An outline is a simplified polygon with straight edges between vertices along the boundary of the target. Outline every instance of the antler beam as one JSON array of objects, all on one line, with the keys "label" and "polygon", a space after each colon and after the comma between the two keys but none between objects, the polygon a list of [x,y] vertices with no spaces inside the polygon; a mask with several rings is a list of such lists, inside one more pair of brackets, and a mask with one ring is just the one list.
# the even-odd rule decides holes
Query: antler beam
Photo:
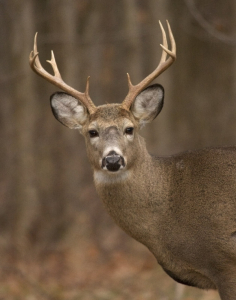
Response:
[{"label": "antler beam", "polygon": [[54,74],[55,75],[52,75],[45,70],[42,66],[39,59],[38,55],[39,55],[37,48],[37,33],[35,34],[33,51],[31,51],[29,58],[29,62],[31,67],[34,72],[44,78],[51,83],[66,92],[80,101],[88,110],[90,114],[92,114],[96,111],[96,107],[92,101],[89,95],[89,79],[90,77],[87,78],[86,89],[84,93],[82,93],[76,90],[68,85],[63,81],[57,66],[53,51],[51,51],[51,60],[47,60],[47,62],[51,64]]},{"label": "antler beam", "polygon": [[[129,92],[126,97],[122,103],[121,106],[125,109],[129,110],[132,104],[139,93],[146,87],[157,77],[173,64],[173,63],[176,59],[176,45],[168,20],[167,23],[169,36],[171,44],[171,50],[168,49],[168,45],[165,31],[160,21],[159,22],[161,28],[163,40],[163,46],[161,43],[162,50],[163,48],[161,59],[159,64],[155,70],[145,78],[138,84],[134,86],[131,82],[130,76],[127,72]],[[168,54],[169,58],[167,59],[166,60]]]}]

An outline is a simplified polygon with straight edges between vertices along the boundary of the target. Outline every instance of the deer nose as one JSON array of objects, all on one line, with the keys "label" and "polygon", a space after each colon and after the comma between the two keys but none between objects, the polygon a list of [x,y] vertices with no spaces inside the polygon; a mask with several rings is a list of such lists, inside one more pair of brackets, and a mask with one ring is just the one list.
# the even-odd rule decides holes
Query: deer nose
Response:
[{"label": "deer nose", "polygon": [[103,158],[102,163],[102,168],[106,168],[108,171],[115,172],[119,170],[123,165],[124,168],[124,158],[118,154],[114,151],[110,151],[107,156]]}]

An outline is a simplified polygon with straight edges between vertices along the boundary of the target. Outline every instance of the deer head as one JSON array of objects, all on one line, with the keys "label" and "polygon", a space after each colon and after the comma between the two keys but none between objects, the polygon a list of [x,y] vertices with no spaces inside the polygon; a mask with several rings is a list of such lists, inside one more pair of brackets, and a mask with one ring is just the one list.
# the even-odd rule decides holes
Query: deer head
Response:
[{"label": "deer head", "polygon": [[163,40],[161,60],[157,68],[137,85],[132,84],[129,74],[127,74],[129,91],[124,101],[120,104],[107,104],[96,107],[89,96],[89,76],[87,80],[86,89],[84,93],[79,92],[66,84],[62,79],[57,66],[53,53],[49,62],[53,69],[54,75],[49,74],[42,66],[38,57],[37,44],[37,33],[35,36],[34,45],[34,49],[31,53],[29,59],[31,68],[39,75],[67,93],[57,92],[51,96],[51,105],[53,113],[57,120],[66,126],[72,129],[78,129],[85,138],[88,155],[91,163],[95,170],[100,170],[114,174],[125,169],[131,168],[137,158],[138,152],[141,156],[138,131],[143,125],[155,119],[162,109],[164,96],[164,90],[162,86],[157,84],[147,87],[151,82],[171,65],[176,60],[176,47],[174,38],[169,24],[167,21],[168,30],[171,43],[171,50],[168,50],[168,45],[165,32],[161,23],[160,24]]}]

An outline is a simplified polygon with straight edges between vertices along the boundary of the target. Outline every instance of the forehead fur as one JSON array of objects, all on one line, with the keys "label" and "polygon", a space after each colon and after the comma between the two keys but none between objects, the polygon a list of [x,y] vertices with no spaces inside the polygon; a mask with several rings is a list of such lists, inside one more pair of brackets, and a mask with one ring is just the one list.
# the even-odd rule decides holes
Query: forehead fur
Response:
[{"label": "forehead fur", "polygon": [[134,118],[131,112],[126,110],[122,108],[120,104],[109,104],[105,105],[98,106],[96,112],[90,116],[90,122],[94,121],[99,119],[105,122],[112,122],[112,121],[121,119],[125,118],[129,119],[134,123],[136,123]]}]

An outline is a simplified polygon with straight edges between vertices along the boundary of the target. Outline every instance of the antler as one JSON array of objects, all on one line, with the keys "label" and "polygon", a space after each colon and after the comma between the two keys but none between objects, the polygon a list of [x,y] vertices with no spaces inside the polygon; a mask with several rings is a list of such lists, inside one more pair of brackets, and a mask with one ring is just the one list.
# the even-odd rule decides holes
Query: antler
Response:
[{"label": "antler", "polygon": [[37,33],[35,34],[33,51],[31,51],[29,58],[29,62],[31,67],[34,72],[44,78],[48,81],[74,97],[80,101],[88,110],[90,114],[94,113],[96,111],[96,107],[92,101],[89,95],[89,81],[90,77],[87,78],[86,87],[86,89],[84,93],[82,93],[74,89],[68,85],[63,81],[57,66],[54,55],[53,51],[51,51],[51,60],[47,60],[48,63],[50,63],[53,69],[54,73],[54,75],[52,75],[45,70],[42,66],[41,64],[38,56],[39,54],[37,50]]},{"label": "antler", "polygon": [[[174,38],[168,21],[167,22],[168,29],[170,41],[171,43],[171,50],[168,49],[168,45],[165,32],[163,27],[160,21],[159,22],[161,28],[163,40],[163,46],[161,43],[162,50],[163,48],[161,59],[159,64],[156,69],[138,84],[134,86],[131,82],[130,76],[127,72],[129,91],[126,97],[122,103],[121,106],[126,109],[129,110],[133,102],[139,93],[146,87],[158,76],[163,72],[170,66],[171,66],[176,59],[176,46]],[[167,53],[169,57],[166,61]]]}]

